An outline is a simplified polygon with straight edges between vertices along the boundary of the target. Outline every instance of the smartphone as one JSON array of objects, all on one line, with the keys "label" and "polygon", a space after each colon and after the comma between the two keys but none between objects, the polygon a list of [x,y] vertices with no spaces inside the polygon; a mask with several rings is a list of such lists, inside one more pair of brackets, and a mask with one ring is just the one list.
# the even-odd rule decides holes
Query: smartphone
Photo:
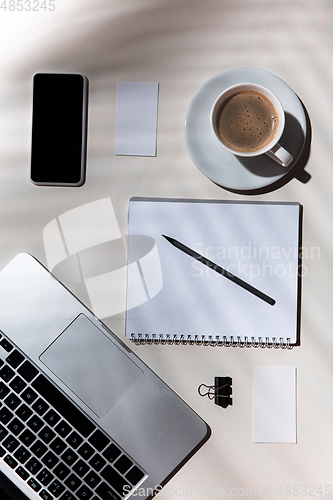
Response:
[{"label": "smartphone", "polygon": [[81,186],[85,183],[86,160],[87,125],[88,79],[82,74],[36,73],[33,78],[32,140],[31,147],[31,170],[30,179],[34,184],[42,186],[48,185],[55,186]]}]

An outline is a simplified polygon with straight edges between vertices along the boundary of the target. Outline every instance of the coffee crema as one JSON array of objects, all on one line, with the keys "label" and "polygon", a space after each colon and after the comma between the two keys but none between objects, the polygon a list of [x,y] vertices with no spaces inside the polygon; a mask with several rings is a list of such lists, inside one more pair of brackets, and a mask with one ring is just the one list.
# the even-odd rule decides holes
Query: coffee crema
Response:
[{"label": "coffee crema", "polygon": [[221,140],[228,148],[240,152],[249,153],[258,151],[270,143],[274,137],[279,122],[278,115],[272,103],[264,96],[258,92],[245,90],[237,93],[230,97],[223,105],[217,118],[217,129]]}]

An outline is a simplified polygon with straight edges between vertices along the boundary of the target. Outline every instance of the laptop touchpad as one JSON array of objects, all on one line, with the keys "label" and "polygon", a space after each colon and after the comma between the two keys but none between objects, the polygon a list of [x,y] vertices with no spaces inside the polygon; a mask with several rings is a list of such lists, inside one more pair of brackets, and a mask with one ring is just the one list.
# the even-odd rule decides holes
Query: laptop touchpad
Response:
[{"label": "laptop touchpad", "polygon": [[40,360],[99,417],[103,416],[122,396],[129,388],[144,372],[101,330],[96,326],[84,315],[80,314],[40,356]]}]

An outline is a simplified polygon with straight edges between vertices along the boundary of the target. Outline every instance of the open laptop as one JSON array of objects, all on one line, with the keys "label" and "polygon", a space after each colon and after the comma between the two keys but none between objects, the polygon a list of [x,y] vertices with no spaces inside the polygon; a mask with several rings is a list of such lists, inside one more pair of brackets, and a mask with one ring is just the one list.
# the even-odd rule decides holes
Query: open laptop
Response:
[{"label": "open laptop", "polygon": [[0,273],[0,485],[9,498],[24,498],[50,500],[117,500],[140,494],[140,498],[153,496],[202,445],[210,437],[210,430],[206,423],[75,297],[32,256],[22,253],[15,257]]}]

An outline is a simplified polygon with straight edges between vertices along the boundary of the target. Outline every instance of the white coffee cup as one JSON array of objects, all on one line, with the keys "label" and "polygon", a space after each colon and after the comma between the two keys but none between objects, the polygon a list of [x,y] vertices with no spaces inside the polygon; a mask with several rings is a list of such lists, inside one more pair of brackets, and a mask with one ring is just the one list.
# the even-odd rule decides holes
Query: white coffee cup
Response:
[{"label": "white coffee cup", "polygon": [[[285,126],[285,114],[281,104],[277,97],[269,90],[263,86],[251,83],[242,83],[230,87],[221,93],[215,101],[211,113],[211,126],[215,135],[226,150],[235,155],[243,157],[256,157],[264,153],[281,165],[287,167],[293,160],[291,154],[282,147],[279,142]],[[245,91],[255,92],[262,95],[269,100],[275,110],[278,121],[276,129],[270,141],[263,146],[262,148],[250,151],[238,151],[225,144],[221,138],[218,129],[221,110],[225,103],[233,96]]]}]

